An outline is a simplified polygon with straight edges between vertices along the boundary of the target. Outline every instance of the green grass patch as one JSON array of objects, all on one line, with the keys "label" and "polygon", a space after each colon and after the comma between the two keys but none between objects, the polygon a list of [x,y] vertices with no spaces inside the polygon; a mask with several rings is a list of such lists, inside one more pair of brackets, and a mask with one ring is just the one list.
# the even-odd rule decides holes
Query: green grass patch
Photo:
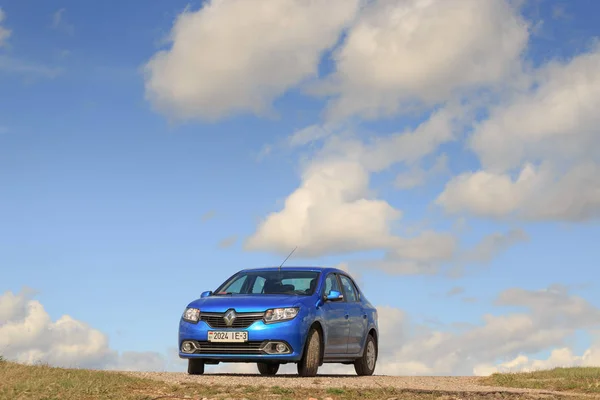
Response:
[{"label": "green grass patch", "polygon": [[293,390],[289,388],[285,388],[277,386],[273,386],[270,391],[274,394],[281,395],[288,395],[293,393],[294,392]]},{"label": "green grass patch", "polygon": [[484,384],[495,386],[523,388],[542,389],[558,391],[565,391],[585,393],[600,393],[600,367],[575,367],[571,368],[559,368],[522,373],[497,373],[482,379]]}]

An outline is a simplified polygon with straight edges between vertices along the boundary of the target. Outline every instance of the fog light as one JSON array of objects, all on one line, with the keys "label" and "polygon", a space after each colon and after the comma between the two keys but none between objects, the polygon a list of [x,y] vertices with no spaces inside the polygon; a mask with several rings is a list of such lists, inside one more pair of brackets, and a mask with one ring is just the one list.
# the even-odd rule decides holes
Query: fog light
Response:
[{"label": "fog light", "polygon": [[282,343],[278,343],[276,346],[276,350],[278,353],[282,353],[287,351],[287,347],[286,345]]},{"label": "fog light", "polygon": [[185,341],[182,345],[182,351],[186,353],[191,353],[195,352],[196,348],[195,344],[194,343],[189,341]]}]

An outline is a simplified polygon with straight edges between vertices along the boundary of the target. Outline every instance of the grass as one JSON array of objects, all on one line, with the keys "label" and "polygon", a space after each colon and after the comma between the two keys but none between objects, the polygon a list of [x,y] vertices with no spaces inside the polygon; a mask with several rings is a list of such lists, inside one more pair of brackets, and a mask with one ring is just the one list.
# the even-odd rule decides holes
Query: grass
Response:
[{"label": "grass", "polygon": [[407,392],[391,388],[371,389],[354,389],[336,390],[332,388],[319,389],[251,386],[233,387],[226,387],[215,385],[206,385],[191,383],[171,384],[153,380],[140,378],[116,372],[91,370],[57,368],[44,365],[24,365],[2,360],[0,364],[0,400],[13,400],[31,399],[40,400],[84,400],[99,399],[134,400],[185,399],[252,399],[293,400],[315,398],[319,399],[330,398],[336,400],[343,398],[352,400],[365,399],[398,398],[414,400],[434,400],[442,398],[441,394]]},{"label": "grass", "polygon": [[[322,400],[327,398],[335,400],[343,399],[356,400],[361,399],[452,400],[456,399],[473,400],[492,399],[487,395],[468,393],[447,393],[407,390],[383,387],[374,389],[335,388],[331,387],[315,388],[300,388],[253,386],[227,387],[210,384],[188,383],[174,384],[141,378],[116,372],[57,368],[44,365],[24,365],[6,361],[0,357],[0,400],[23,400],[89,400],[94,399],[139,400],[188,399],[200,400],[204,398],[219,399],[296,400],[314,398]],[[502,393],[501,399],[533,399],[538,397]]]},{"label": "grass", "polygon": [[525,388],[553,390],[554,391],[564,391],[591,394],[595,394],[600,393],[600,367],[574,367],[572,368],[559,368],[523,373],[497,373],[482,379],[483,384],[495,386]]}]

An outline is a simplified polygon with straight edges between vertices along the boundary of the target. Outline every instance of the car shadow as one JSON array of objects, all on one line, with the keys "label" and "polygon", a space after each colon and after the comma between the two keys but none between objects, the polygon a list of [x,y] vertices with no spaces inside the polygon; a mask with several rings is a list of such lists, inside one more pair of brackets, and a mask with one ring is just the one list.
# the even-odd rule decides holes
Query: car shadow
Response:
[{"label": "car shadow", "polygon": [[[214,376],[243,377],[263,377],[259,374],[243,373],[205,373],[202,375],[209,376],[207,375]],[[358,378],[358,375],[346,374],[317,374],[314,378]],[[299,378],[299,374],[275,374],[277,375],[263,376],[266,378]],[[301,378],[304,379],[309,379],[312,377]]]}]

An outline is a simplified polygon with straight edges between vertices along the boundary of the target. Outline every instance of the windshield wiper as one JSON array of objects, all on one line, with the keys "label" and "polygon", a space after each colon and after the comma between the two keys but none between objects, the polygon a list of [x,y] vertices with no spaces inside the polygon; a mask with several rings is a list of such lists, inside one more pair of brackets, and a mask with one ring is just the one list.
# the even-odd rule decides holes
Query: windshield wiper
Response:
[{"label": "windshield wiper", "polygon": [[216,295],[232,295],[235,293],[229,292],[220,292],[218,293],[214,294]]}]

